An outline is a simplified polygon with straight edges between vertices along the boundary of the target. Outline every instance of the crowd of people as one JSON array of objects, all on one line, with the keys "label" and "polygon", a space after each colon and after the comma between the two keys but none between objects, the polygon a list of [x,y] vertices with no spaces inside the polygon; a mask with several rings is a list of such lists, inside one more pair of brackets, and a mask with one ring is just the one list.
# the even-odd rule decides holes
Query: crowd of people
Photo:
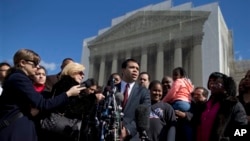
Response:
[{"label": "crowd of people", "polygon": [[[62,62],[60,72],[54,75],[48,75],[45,67],[39,65],[41,58],[36,52],[28,49],[20,49],[14,54],[13,61],[13,66],[6,62],[0,63],[0,141],[48,141],[52,140],[69,141],[113,141],[117,140],[124,141],[218,141],[226,141],[250,139],[247,135],[239,137],[235,132],[239,129],[245,129],[250,133],[250,69],[246,74],[237,87],[233,78],[220,72],[211,72],[207,82],[207,88],[200,86],[194,86],[183,68],[179,67],[173,69],[172,73],[162,77],[162,80],[151,80],[149,72],[140,72],[140,64],[134,59],[126,59],[121,65],[121,72],[115,72],[109,76],[106,86],[99,86],[97,81],[92,78],[88,78],[84,81],[84,74],[85,66],[75,61],[71,58],[65,58]],[[49,117],[53,112],[64,116],[68,118],[77,120],[77,125],[74,130],[66,128],[62,133],[58,133],[46,130],[41,126],[41,121]],[[102,111],[117,109],[121,109],[119,114],[119,126],[118,130],[112,125],[106,125],[116,121],[109,116],[103,117],[107,114]],[[117,104],[116,107],[110,107],[111,104]],[[146,106],[146,111],[139,106]],[[105,127],[113,129],[108,131]],[[107,100],[109,105],[105,107]],[[140,113],[138,118],[138,108]],[[113,99],[109,96],[114,95]]]}]

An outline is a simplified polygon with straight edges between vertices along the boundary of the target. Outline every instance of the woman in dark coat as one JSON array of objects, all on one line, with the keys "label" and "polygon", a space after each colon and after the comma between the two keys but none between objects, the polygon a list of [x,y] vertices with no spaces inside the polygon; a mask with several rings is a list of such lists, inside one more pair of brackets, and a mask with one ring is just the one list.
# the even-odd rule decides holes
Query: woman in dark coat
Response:
[{"label": "woman in dark coat", "polygon": [[8,74],[3,84],[3,92],[0,98],[0,141],[37,141],[37,136],[34,123],[31,119],[31,107],[34,107],[40,110],[47,110],[52,109],[65,104],[69,101],[68,97],[78,95],[83,88],[80,88],[78,84],[78,86],[74,86],[66,92],[62,93],[53,99],[44,99],[40,94],[34,90],[32,79],[31,81],[30,76],[34,75],[39,67],[40,58],[38,54],[31,50],[25,49],[21,49],[15,53],[13,63],[14,61],[14,68],[10,69]]},{"label": "woman in dark coat", "polygon": [[[226,75],[218,72],[213,72],[215,73],[210,74],[208,81],[208,89],[211,91],[211,95],[208,101],[204,104],[198,106],[197,111],[195,111],[194,116],[192,120],[195,126],[195,137],[196,141],[229,141],[238,140],[234,136],[236,129],[244,128],[247,124],[247,120],[246,113],[242,105],[236,97],[236,85],[234,80]],[[237,138],[241,140],[244,138]]]},{"label": "woman in dark coat", "polygon": [[[248,70],[244,78],[242,78],[239,84],[238,90],[239,94],[238,96],[239,100],[242,104],[245,109],[247,116],[248,122],[247,131],[250,132],[250,70]],[[248,138],[250,138],[250,133],[248,133]]]},{"label": "woman in dark coat", "polygon": [[[88,79],[88,80],[81,85],[87,89],[82,90],[79,96],[72,97],[70,98],[68,103],[65,105],[59,107],[55,110],[52,112],[57,112],[63,114],[67,117],[73,119],[77,119],[82,122],[83,118],[91,108],[90,104],[91,105],[94,105],[96,100],[99,101],[103,99],[104,97],[101,93],[93,95],[97,88],[97,82],[93,80],[95,82],[92,86],[92,81]],[[78,63],[72,62],[65,66],[60,75],[59,80],[53,87],[52,90],[52,95],[55,96],[60,95],[60,93],[67,91],[73,86],[75,85],[79,85],[82,81],[84,77],[84,75],[83,71],[85,68],[84,66]],[[51,132],[47,134],[47,138],[46,141],[50,140],[53,141],[57,140],[64,141],[71,141],[78,140],[79,136],[79,130],[74,131],[70,132],[70,134],[64,133],[66,134],[59,134],[53,133]],[[79,128],[80,130],[80,126],[79,124]],[[85,93],[88,92],[90,93]]]}]

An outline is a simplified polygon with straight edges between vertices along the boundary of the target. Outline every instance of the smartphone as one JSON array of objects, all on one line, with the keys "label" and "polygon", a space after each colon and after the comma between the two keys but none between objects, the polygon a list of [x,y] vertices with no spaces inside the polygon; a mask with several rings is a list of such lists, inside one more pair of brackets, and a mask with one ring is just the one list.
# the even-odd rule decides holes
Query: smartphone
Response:
[{"label": "smartphone", "polygon": [[81,87],[86,87],[85,83],[81,83],[80,86]]}]

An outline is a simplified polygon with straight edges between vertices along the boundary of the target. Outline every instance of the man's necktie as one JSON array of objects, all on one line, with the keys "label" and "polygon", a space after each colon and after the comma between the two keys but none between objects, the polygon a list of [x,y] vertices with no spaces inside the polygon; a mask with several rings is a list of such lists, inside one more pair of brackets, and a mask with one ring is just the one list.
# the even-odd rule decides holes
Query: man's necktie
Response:
[{"label": "man's necktie", "polygon": [[124,93],[124,99],[122,105],[123,109],[124,109],[128,99],[128,95],[129,85],[127,82]]}]

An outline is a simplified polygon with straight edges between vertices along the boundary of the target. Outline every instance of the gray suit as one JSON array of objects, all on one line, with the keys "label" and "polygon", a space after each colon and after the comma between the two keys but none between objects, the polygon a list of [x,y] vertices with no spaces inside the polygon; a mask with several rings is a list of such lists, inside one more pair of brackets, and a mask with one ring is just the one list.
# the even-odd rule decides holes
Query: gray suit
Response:
[{"label": "gray suit", "polygon": [[[130,135],[125,139],[128,140],[134,140],[138,141],[139,139],[139,135],[138,137],[137,130],[135,120],[135,113],[136,109],[139,105],[144,104],[150,107],[151,103],[150,95],[149,90],[145,88],[140,86],[136,83],[135,83],[132,89],[126,105],[123,111],[124,114],[123,123],[125,127],[129,132]],[[121,84],[118,84],[118,89],[120,92],[121,88]]]}]

